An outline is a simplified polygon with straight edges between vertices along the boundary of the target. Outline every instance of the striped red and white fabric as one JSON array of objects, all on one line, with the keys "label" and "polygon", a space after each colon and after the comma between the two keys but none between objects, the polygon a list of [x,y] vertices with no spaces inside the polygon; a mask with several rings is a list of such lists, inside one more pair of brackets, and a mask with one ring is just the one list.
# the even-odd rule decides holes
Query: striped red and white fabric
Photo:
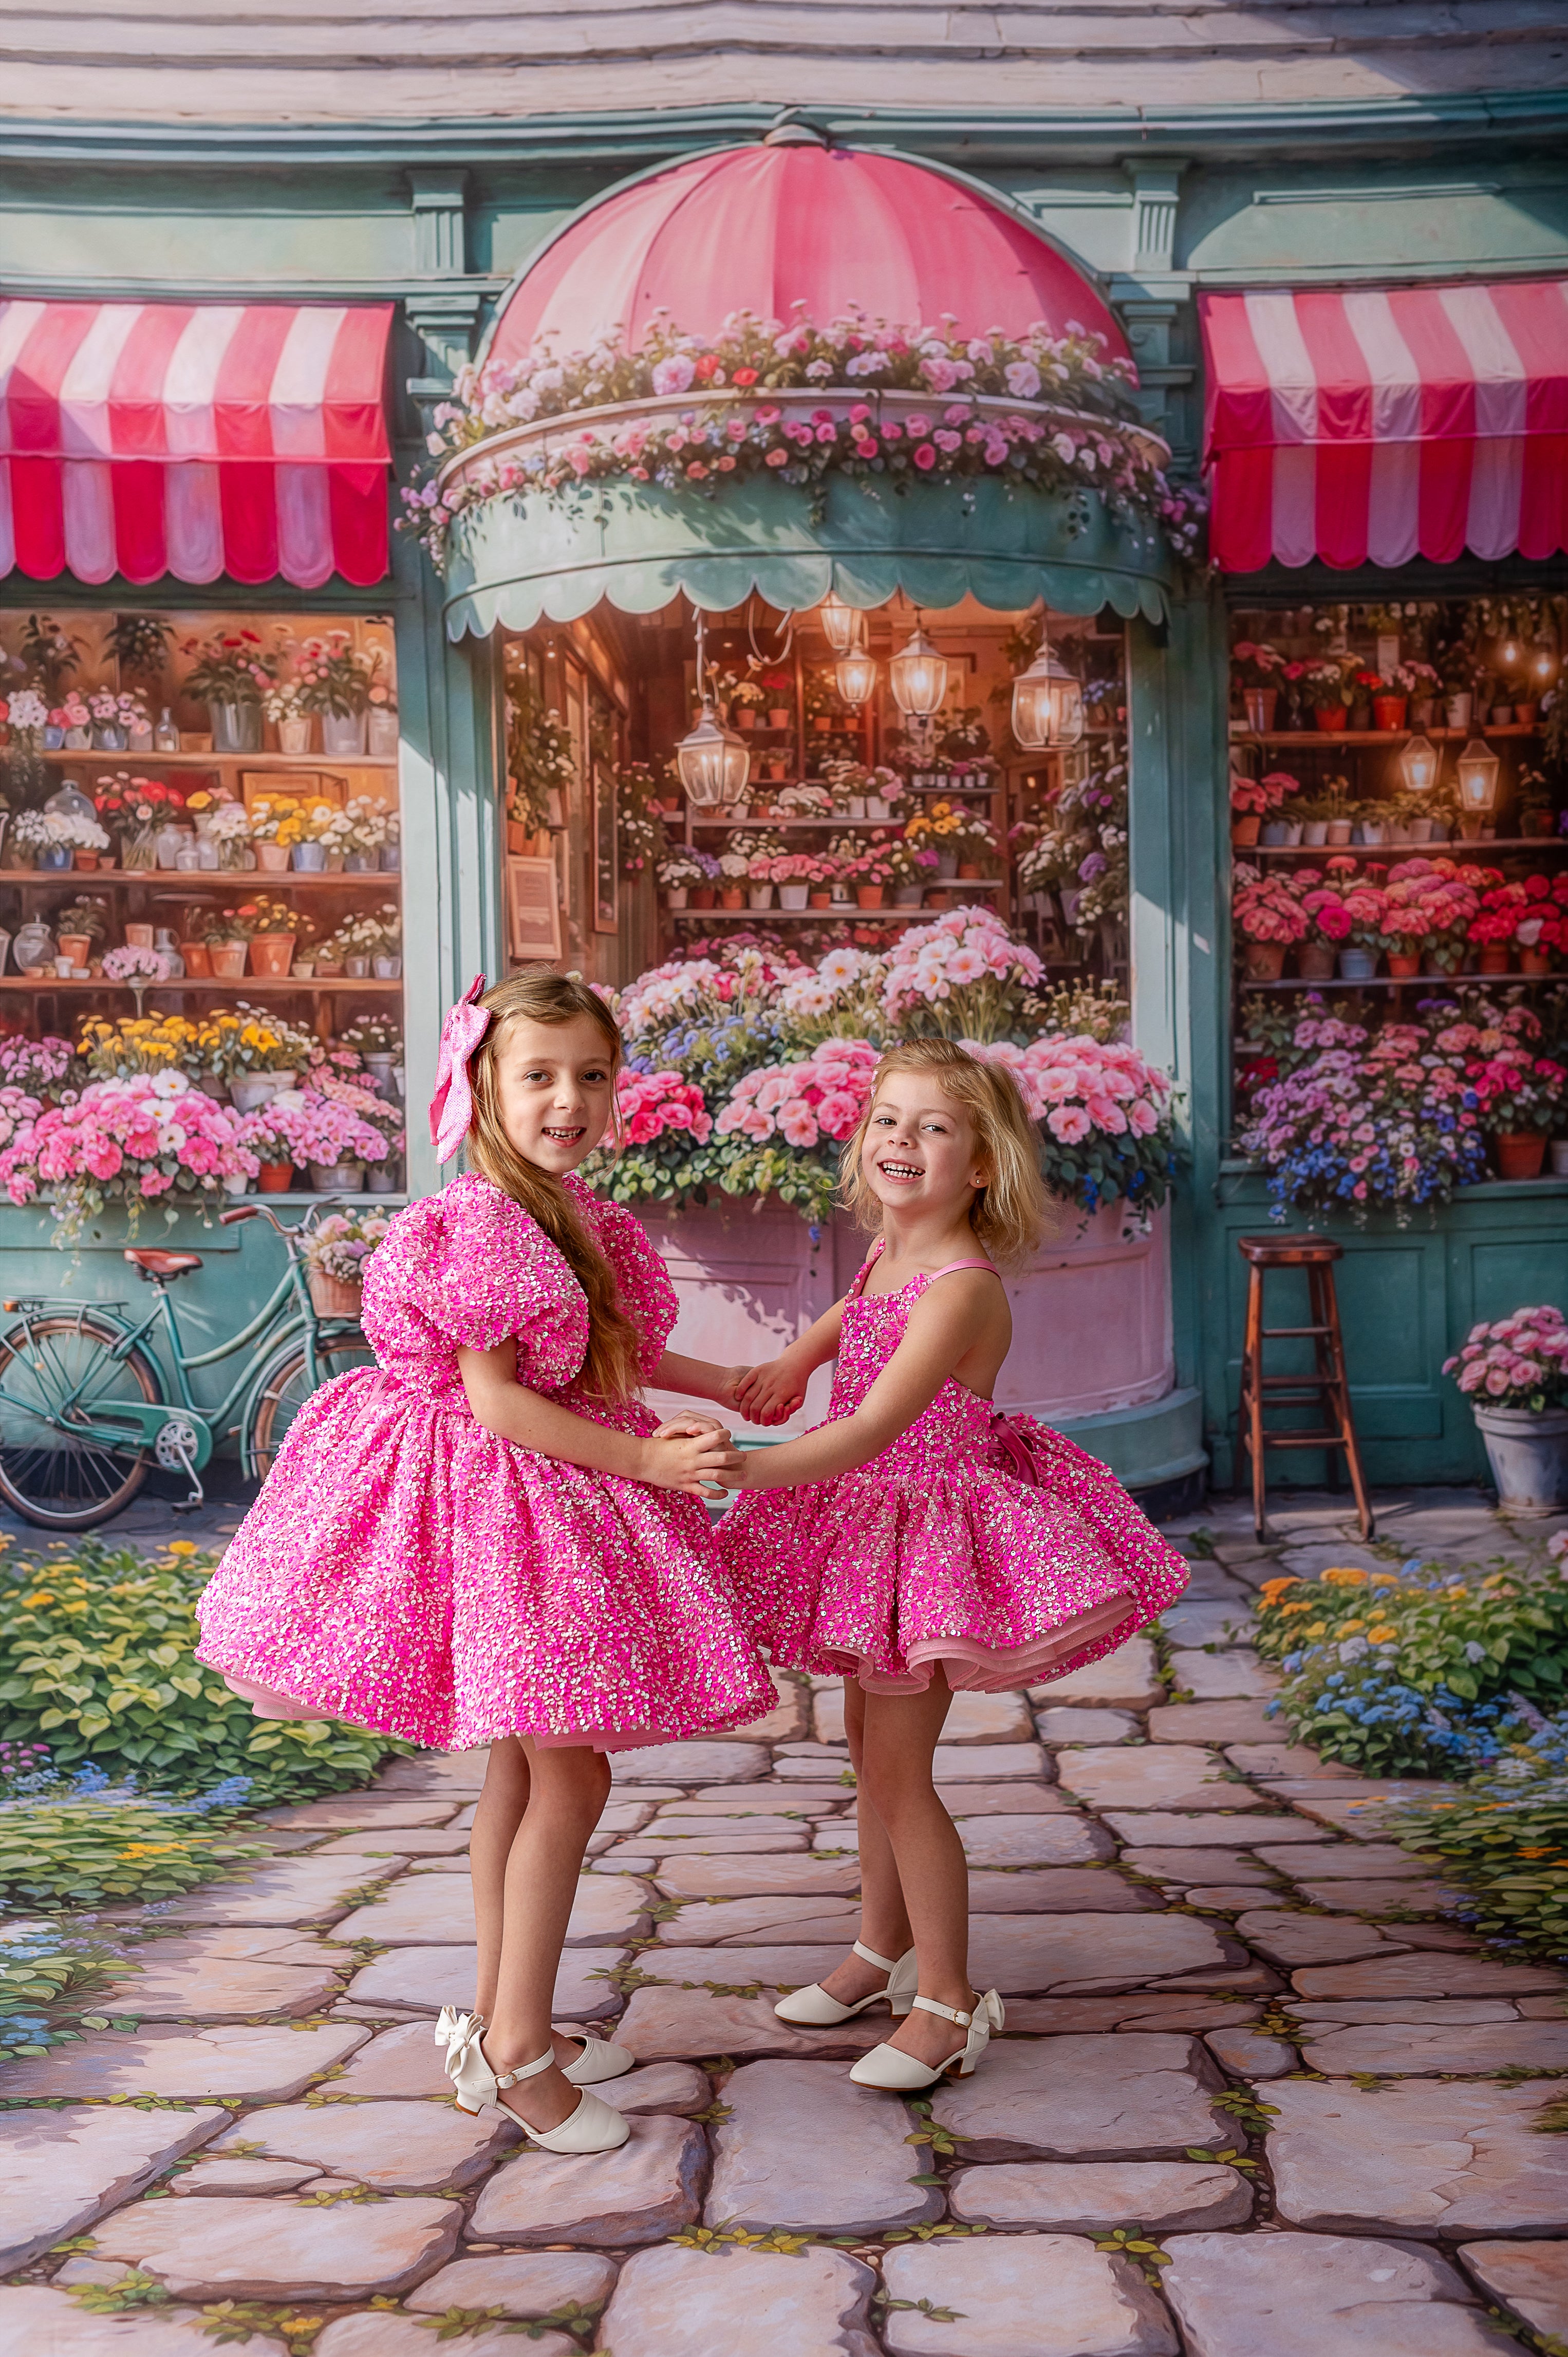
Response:
[{"label": "striped red and white fabric", "polygon": [[1224,571],[1250,573],[1274,560],[1294,567],[1317,557],[1335,566],[1400,566],[1416,555],[1448,563],[1467,550],[1487,560],[1518,553],[1540,560],[1568,547],[1568,279],[1522,283],[1200,296],[1206,364],[1206,461],[1212,468],[1211,554]]},{"label": "striped red and white fabric", "polygon": [[89,584],[119,576],[140,585],[170,574],[184,582],[284,580],[310,589],[337,574],[360,586],[382,579],[388,565],[388,446],[383,386],[392,307],[81,303],[0,300],[0,576],[15,568],[41,581],[66,572]]}]

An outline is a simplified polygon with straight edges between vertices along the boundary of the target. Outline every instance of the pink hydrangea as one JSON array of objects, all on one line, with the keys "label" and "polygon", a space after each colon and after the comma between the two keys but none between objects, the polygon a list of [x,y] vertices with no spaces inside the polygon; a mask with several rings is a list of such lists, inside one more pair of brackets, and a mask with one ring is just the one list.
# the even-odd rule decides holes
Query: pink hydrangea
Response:
[{"label": "pink hydrangea", "polygon": [[644,1074],[623,1070],[617,1081],[617,1102],[619,1125],[625,1141],[635,1146],[649,1144],[667,1132],[689,1134],[698,1144],[706,1144],[714,1126],[700,1089],[686,1082],[679,1072],[670,1069]]}]

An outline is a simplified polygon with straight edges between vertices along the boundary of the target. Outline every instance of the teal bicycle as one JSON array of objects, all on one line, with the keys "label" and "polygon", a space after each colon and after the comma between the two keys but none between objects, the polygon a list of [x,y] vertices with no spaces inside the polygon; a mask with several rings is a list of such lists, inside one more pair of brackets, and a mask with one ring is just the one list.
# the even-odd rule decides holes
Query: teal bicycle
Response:
[{"label": "teal bicycle", "polygon": [[[263,1205],[244,1204],[220,1214],[220,1226],[263,1216],[285,1242],[288,1265],[269,1299],[243,1328],[208,1351],[185,1351],[171,1287],[203,1263],[201,1254],[134,1246],[124,1256],[154,1292],[145,1316],[136,1322],[122,1301],[82,1304],[69,1297],[8,1297],[0,1308],[18,1319],[0,1339],[0,1497],[34,1525],[59,1531],[87,1530],[109,1521],[134,1498],[154,1465],[186,1475],[191,1490],[178,1511],[193,1511],[205,1501],[200,1475],[220,1441],[238,1437],[245,1472],[263,1478],[303,1402],[328,1379],[374,1359],[354,1319],[320,1318],[309,1295],[304,1244],[317,1218],[339,1205],[326,1197],[292,1228]],[[189,1375],[238,1355],[242,1362],[231,1390],[217,1406],[198,1406]]]}]

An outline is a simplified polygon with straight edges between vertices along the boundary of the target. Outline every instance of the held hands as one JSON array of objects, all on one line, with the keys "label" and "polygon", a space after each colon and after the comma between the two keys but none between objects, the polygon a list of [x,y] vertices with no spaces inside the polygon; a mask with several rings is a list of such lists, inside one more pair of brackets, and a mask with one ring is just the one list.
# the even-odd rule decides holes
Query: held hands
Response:
[{"label": "held hands", "polygon": [[759,1366],[736,1371],[740,1379],[736,1389],[736,1408],[750,1421],[768,1427],[784,1422],[800,1408],[804,1399],[805,1385],[786,1351],[775,1360]]},{"label": "held hands", "polygon": [[720,1499],[740,1484],[743,1463],[741,1453],[733,1446],[728,1430],[703,1413],[690,1412],[669,1420],[644,1442],[645,1469],[639,1477],[656,1488],[678,1490],[704,1498]]}]

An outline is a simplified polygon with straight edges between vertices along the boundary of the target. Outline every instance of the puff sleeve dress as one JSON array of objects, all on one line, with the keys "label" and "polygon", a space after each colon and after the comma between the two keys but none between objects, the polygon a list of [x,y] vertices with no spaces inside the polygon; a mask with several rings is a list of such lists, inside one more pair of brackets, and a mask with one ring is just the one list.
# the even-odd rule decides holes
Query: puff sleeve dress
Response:
[{"label": "puff sleeve dress", "polygon": [[[511,1735],[609,1749],[729,1728],[761,1717],[776,1701],[767,1670],[746,1629],[699,1499],[551,1459],[493,1436],[471,1414],[456,1355],[516,1339],[519,1382],[593,1421],[646,1436],[658,1421],[639,1399],[608,1405],[578,1388],[589,1335],[586,1300],[564,1256],[524,1210],[491,1182],[471,1174],[400,1213],[368,1267],[361,1324],[379,1361],[325,1384],[297,1415],[263,1489],[202,1596],[199,1657],[269,1716],[334,1717],[427,1746],[464,1749]],[[650,1377],[675,1322],[676,1300],[661,1263],[632,1216],[568,1179],[640,1335],[640,1372]]]}]

